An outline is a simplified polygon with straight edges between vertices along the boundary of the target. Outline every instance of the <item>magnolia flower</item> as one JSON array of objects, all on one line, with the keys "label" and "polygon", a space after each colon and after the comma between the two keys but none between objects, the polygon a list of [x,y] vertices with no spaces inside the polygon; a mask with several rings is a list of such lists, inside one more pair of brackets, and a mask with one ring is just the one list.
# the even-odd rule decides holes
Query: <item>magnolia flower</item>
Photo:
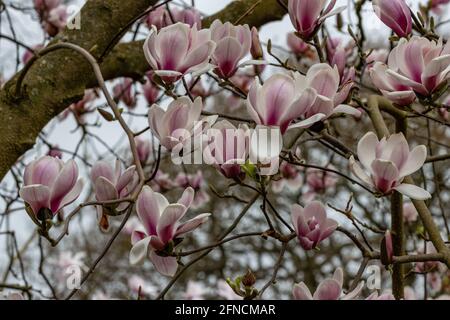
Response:
[{"label": "magnolia flower", "polygon": [[[180,97],[169,104],[167,110],[165,111],[156,104],[151,107],[148,114],[149,125],[152,132],[155,135],[162,145],[170,151],[181,143],[182,144],[186,143],[191,137],[194,134],[200,134],[199,130],[202,125],[200,121],[200,117],[203,106],[202,99],[199,97],[192,102],[188,97]],[[214,123],[217,117],[210,116],[203,120],[210,124]]]},{"label": "magnolia flower", "polygon": [[431,0],[429,1],[428,1],[430,6],[431,6],[432,11],[436,14],[441,14],[442,12],[442,6],[446,5],[446,4],[450,3],[450,0]]},{"label": "magnolia flower", "polygon": [[371,68],[374,64],[376,62],[386,63],[388,58],[389,52],[387,49],[382,48],[380,49],[372,49],[366,58],[366,62],[369,68]]},{"label": "magnolia flower", "polygon": [[61,5],[49,11],[48,16],[43,22],[43,25],[45,30],[48,34],[48,35],[52,37],[55,36],[66,27],[67,21],[69,16],[68,14],[67,7],[63,5]]},{"label": "magnolia flower", "polygon": [[404,0],[373,0],[372,2],[374,11],[381,21],[396,33],[400,37],[407,37],[411,33],[412,29],[412,19],[410,9]]},{"label": "magnolia flower", "polygon": [[290,19],[297,32],[303,39],[307,40],[314,36],[325,19],[333,15],[337,14],[345,9],[345,7],[339,7],[334,10],[333,9],[337,0],[331,0],[326,7],[328,0],[288,0],[288,8]]},{"label": "magnolia flower", "polygon": [[[124,199],[132,193],[138,184],[138,178],[135,166],[128,167],[122,174],[122,168],[119,160],[116,160],[115,167],[114,169],[107,161],[99,161],[92,166],[91,175],[91,179],[94,185],[94,190],[97,201],[102,202]],[[110,204],[96,207],[100,218],[100,225],[104,231],[108,229],[109,225],[107,216],[115,213],[117,211],[122,211],[130,204],[126,202],[118,203],[114,204]]]},{"label": "magnolia flower", "polygon": [[395,190],[413,199],[422,200],[432,197],[427,191],[414,185],[402,183],[404,177],[408,176],[421,168],[425,161],[427,154],[427,148],[423,145],[417,146],[410,152],[409,145],[402,133],[394,134],[379,141],[375,133],[370,132],[360,139],[357,149],[358,158],[362,165],[362,167],[356,162],[353,156],[350,157],[350,165],[353,172],[356,176],[367,184],[372,186],[379,192],[383,194],[388,194]]},{"label": "magnolia flower", "polygon": [[257,125],[255,129],[250,133],[249,152],[249,163],[255,165],[259,170],[259,174],[269,176],[277,174],[279,170],[279,156],[282,150],[283,144],[283,140],[280,128],[276,127],[270,127],[259,125]]},{"label": "magnolia flower", "polygon": [[49,12],[53,9],[57,8],[60,4],[62,0],[33,0],[35,10],[38,12],[41,18],[45,16]]},{"label": "magnolia flower", "polygon": [[175,9],[171,9],[171,15],[166,15],[166,20],[171,20],[173,17],[173,22],[180,22],[186,24],[187,24],[192,27],[197,24],[197,27],[201,29],[202,25],[202,21],[200,12],[194,8],[188,8],[181,10]]},{"label": "magnolia flower", "polygon": [[347,81],[353,81],[354,76],[348,74],[355,72],[353,67],[349,69],[346,69],[347,59],[352,53],[354,47],[353,43],[345,44],[341,38],[327,38],[326,47],[327,55],[327,59],[330,65],[334,67],[335,66],[337,67],[341,80],[342,85]]},{"label": "magnolia flower", "polygon": [[136,102],[136,97],[133,88],[133,83],[134,83],[133,79],[129,78],[124,78],[121,82],[115,85],[113,89],[114,99],[118,101],[122,101],[126,106],[130,108],[134,108],[136,106],[137,100]]},{"label": "magnolia flower", "polygon": [[177,203],[171,204],[168,201],[162,194],[154,192],[149,186],[144,186],[137,200],[136,208],[138,216],[145,230],[145,231],[134,230],[131,239],[133,246],[130,252],[130,263],[134,265],[140,263],[147,257],[151,260],[157,271],[164,275],[172,276],[176,273],[177,267],[177,261],[176,257],[170,256],[170,248],[173,249],[180,236],[192,231],[207,221],[210,214],[208,213],[201,214],[183,223],[180,222],[192,203],[194,196],[194,190],[190,187],[185,190],[182,196]]},{"label": "magnolia flower", "polygon": [[152,81],[150,77],[149,78],[148,76],[146,81],[142,86],[143,94],[148,104],[148,105],[152,105],[157,102],[161,89]]},{"label": "magnolia flower", "polygon": [[83,187],[82,179],[78,180],[78,168],[76,163],[72,160],[65,163],[58,158],[54,158],[49,156],[45,156],[33,161],[25,168],[24,177],[24,183],[19,192],[20,195],[31,211],[27,210],[32,218],[37,217],[40,221],[49,215],[53,216],[59,212],[62,208],[70,204],[77,199],[81,192]]},{"label": "magnolia flower", "polygon": [[207,133],[207,138],[209,143],[202,153],[206,164],[214,165],[225,177],[232,179],[240,179],[242,172],[241,167],[245,162],[247,157],[248,143],[248,129],[245,125],[238,128],[226,120],[223,120],[215,124]]},{"label": "magnolia flower", "polygon": [[297,204],[292,205],[291,210],[291,217],[293,225],[302,249],[309,250],[316,248],[319,243],[330,236],[338,226],[337,222],[335,220],[327,218],[326,208],[318,201],[311,202],[304,208]]},{"label": "magnolia flower", "polygon": [[197,30],[197,26],[190,27],[189,25],[181,23],[176,24],[165,27],[158,31],[154,28],[152,32],[146,40],[144,44],[144,54],[153,71],[167,83],[172,83],[178,80],[185,74],[192,73],[198,75],[209,69],[209,60],[216,46],[214,42],[210,40],[211,35],[209,30]]},{"label": "magnolia flower", "polygon": [[162,170],[158,170],[154,178],[151,182],[151,186],[154,191],[157,191],[163,193],[172,189],[178,186],[169,175],[168,173],[164,173]]},{"label": "magnolia flower", "polygon": [[[352,85],[353,84],[346,84],[339,90],[340,78],[339,73],[336,67],[332,68],[328,64],[323,63],[313,65],[308,71],[306,76],[296,73],[291,76],[280,74],[273,75],[261,86],[256,79],[250,90],[247,101],[247,110],[256,123],[268,126],[279,126],[283,135],[288,129],[295,128],[307,128],[315,123],[324,119],[335,113],[342,112],[352,114],[361,114],[358,110],[349,106],[340,104],[346,100]],[[292,121],[300,117],[304,117],[303,121],[290,125]]]},{"label": "magnolia flower", "polygon": [[239,64],[244,57],[250,53],[252,42],[252,35],[248,25],[241,25],[235,26],[229,22],[223,23],[219,20],[215,20],[210,27],[211,33],[211,38],[217,45],[212,56],[213,63],[217,66],[216,71],[222,78],[228,78],[234,75],[239,67],[255,62],[253,61],[247,62],[243,64]]},{"label": "magnolia flower", "polygon": [[317,288],[313,295],[304,282],[299,283],[294,285],[293,290],[293,296],[295,300],[352,300],[356,299],[359,295],[363,287],[364,283],[363,281],[352,291],[344,295],[342,291],[343,281],[343,270],[339,268],[335,270],[332,278],[329,278],[322,281]]},{"label": "magnolia flower", "polygon": [[292,32],[287,34],[287,44],[291,51],[297,56],[302,56],[304,55],[310,58],[314,58],[314,53],[309,45],[304,41]]},{"label": "magnolia flower", "polygon": [[287,162],[283,162],[280,166],[280,170],[281,178],[272,182],[272,189],[274,193],[282,193],[284,189],[293,192],[297,192],[303,184],[303,178],[297,166],[292,165]]},{"label": "magnolia flower", "polygon": [[194,8],[189,8],[181,10],[174,8],[170,9],[170,14],[164,6],[160,6],[152,11],[148,14],[145,20],[146,23],[149,28],[156,27],[158,30],[162,28],[173,24],[178,22],[182,23],[187,24],[192,27],[192,26],[197,25],[198,28],[201,28],[201,24],[202,24],[200,12]]},{"label": "magnolia flower", "polygon": [[151,144],[149,140],[137,137],[136,139],[135,137],[136,146],[139,159],[139,161],[143,164],[145,164],[147,161],[149,157],[151,149]]},{"label": "magnolia flower", "polygon": [[436,43],[425,38],[413,36],[410,40],[401,39],[398,44],[391,52],[389,56],[387,65],[377,61],[369,72],[373,83],[382,93],[387,98],[400,105],[407,105],[412,103],[416,99],[416,95],[428,96],[436,91],[450,76],[450,43],[444,46],[441,41]]},{"label": "magnolia flower", "polygon": [[[327,190],[334,188],[336,184],[338,178],[333,172],[312,168],[311,169],[307,169],[306,174],[306,181],[308,186],[311,193],[323,193]],[[336,170],[336,168],[332,165],[327,165],[326,167],[327,169]]]},{"label": "magnolia flower", "polygon": [[153,28],[154,27],[158,30],[171,24],[169,14],[164,6],[159,6],[159,7],[153,10],[149,13],[145,19],[145,22],[149,28]]},{"label": "magnolia flower", "polygon": [[254,59],[259,60],[257,59],[262,59],[264,55],[263,49],[260,41],[258,29],[256,27],[252,27],[251,32],[252,39],[250,51],[251,54]]}]

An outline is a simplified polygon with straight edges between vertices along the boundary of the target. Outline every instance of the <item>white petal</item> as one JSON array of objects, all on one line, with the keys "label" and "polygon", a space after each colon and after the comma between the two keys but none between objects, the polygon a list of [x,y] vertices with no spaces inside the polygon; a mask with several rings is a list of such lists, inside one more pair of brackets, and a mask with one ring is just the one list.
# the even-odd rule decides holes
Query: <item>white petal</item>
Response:
[{"label": "white petal", "polygon": [[429,199],[431,198],[431,194],[427,191],[426,190],[411,184],[400,184],[400,185],[394,188],[392,189],[394,189],[406,196],[412,199],[419,200],[424,200]]}]

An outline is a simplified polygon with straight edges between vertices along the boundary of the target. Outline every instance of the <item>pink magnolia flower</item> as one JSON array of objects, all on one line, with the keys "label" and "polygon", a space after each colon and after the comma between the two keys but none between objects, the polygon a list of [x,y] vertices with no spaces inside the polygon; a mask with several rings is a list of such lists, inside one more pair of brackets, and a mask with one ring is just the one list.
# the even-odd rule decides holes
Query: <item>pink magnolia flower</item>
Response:
[{"label": "pink magnolia flower", "polygon": [[429,4],[431,7],[432,11],[436,14],[441,14],[442,12],[442,6],[446,5],[446,4],[450,3],[450,0],[430,0],[429,3]]},{"label": "pink magnolia flower", "polygon": [[414,205],[410,202],[403,204],[403,216],[405,220],[405,222],[412,223],[416,221],[417,221],[418,216],[418,212]]},{"label": "pink magnolia flower", "polygon": [[335,270],[332,278],[324,279],[319,285],[313,295],[304,282],[299,283],[294,285],[293,290],[293,296],[295,300],[352,300],[356,299],[359,295],[363,287],[364,282],[360,282],[358,286],[352,291],[344,295],[342,291],[343,281],[343,270],[339,268]]},{"label": "pink magnolia flower", "polygon": [[169,25],[171,25],[170,20],[169,14],[164,6],[160,6],[149,13],[145,19],[145,22],[150,29],[154,27],[158,30]]},{"label": "pink magnolia flower", "polygon": [[248,144],[248,128],[245,126],[236,127],[228,121],[224,120],[215,124],[207,133],[208,145],[204,148],[203,155],[206,164],[213,165],[226,177],[230,179],[239,179],[242,174],[241,165],[245,164],[247,156]]},{"label": "pink magnolia flower", "polygon": [[353,156],[350,157],[350,165],[353,172],[356,176],[367,184],[372,186],[379,192],[383,194],[388,194],[395,190],[413,199],[423,200],[431,197],[428,191],[413,185],[402,183],[404,177],[408,176],[421,168],[425,161],[427,154],[427,150],[424,145],[416,146],[411,152],[408,143],[402,133],[394,134],[379,141],[375,133],[369,132],[361,138],[358,144],[357,153],[362,167],[356,162]]},{"label": "pink magnolia flower", "polygon": [[251,32],[252,40],[251,45],[250,52],[253,58],[257,60],[260,59],[262,59],[264,55],[263,49],[261,44],[258,30],[256,27],[252,27]]},{"label": "pink magnolia flower", "polygon": [[424,96],[428,96],[433,93],[438,87],[450,77],[450,43],[444,46],[441,41],[436,43],[425,38],[413,36],[410,40],[401,39],[398,44],[390,53],[387,66],[377,61],[369,72],[373,83],[382,93],[387,98],[400,105],[407,105],[412,103],[416,99],[416,95]]},{"label": "pink magnolia flower", "polygon": [[55,36],[66,27],[67,21],[69,16],[68,14],[67,7],[63,5],[61,5],[49,11],[48,16],[43,22],[43,25],[45,30],[48,34],[48,35],[52,37]]},{"label": "pink magnolia flower", "polygon": [[[347,98],[350,90],[353,84],[349,82],[340,88],[340,78],[337,67],[332,68],[328,64],[322,63],[313,65],[308,71],[306,76],[296,73],[291,76],[281,74],[277,74],[269,78],[261,87],[256,79],[250,90],[247,101],[247,110],[256,123],[268,126],[279,126],[283,134],[290,128],[306,128],[336,113],[345,113],[355,115],[360,115],[360,111],[352,107],[342,104]],[[303,116],[304,120],[291,125],[291,121]]]},{"label": "pink magnolia flower", "polygon": [[373,49],[370,53],[366,58],[366,62],[370,70],[371,66],[372,68],[374,64],[376,62],[386,63],[389,55],[389,51],[385,49],[381,48],[383,49]]},{"label": "pink magnolia flower", "polygon": [[210,213],[201,214],[183,223],[180,222],[189,208],[194,198],[194,190],[191,188],[187,188],[177,203],[171,204],[168,201],[162,194],[154,192],[149,186],[144,186],[137,200],[136,210],[145,230],[144,232],[137,230],[133,232],[131,239],[133,246],[130,252],[130,264],[137,264],[141,262],[147,257],[151,260],[157,271],[164,275],[172,276],[176,273],[177,267],[177,258],[163,253],[167,252],[169,246],[173,248],[174,242],[184,234],[192,231],[207,221]]},{"label": "pink magnolia flower", "polygon": [[[100,202],[124,199],[133,192],[138,183],[138,178],[135,166],[131,166],[122,173],[122,169],[120,161],[116,159],[115,168],[113,168],[107,161],[99,161],[92,166],[91,175],[91,179],[94,185],[94,189],[96,200]],[[97,210],[100,220],[100,226],[103,230],[107,230],[109,226],[108,219],[108,215],[112,214],[116,211],[122,211],[130,204],[126,202],[111,204],[109,205],[97,206]]]},{"label": "pink magnolia flower", "polygon": [[326,7],[328,0],[289,0],[288,5],[290,19],[297,32],[303,39],[307,40],[314,36],[318,29],[325,19],[333,15],[337,14],[345,9],[345,7],[339,7],[334,10],[333,9],[337,0],[331,0]]},{"label": "pink magnolia flower", "polygon": [[295,232],[303,249],[308,250],[316,248],[320,242],[329,237],[334,231],[338,225],[335,220],[327,218],[326,208],[318,201],[313,201],[303,208],[303,207],[297,204],[292,205],[291,210],[291,217]]},{"label": "pink magnolia flower", "polygon": [[411,33],[412,29],[412,19],[410,9],[404,0],[373,0],[372,2],[373,8],[376,14],[384,24],[394,31],[399,37],[407,37]]},{"label": "pink magnolia flower", "polygon": [[327,58],[330,65],[334,67],[335,66],[337,67],[341,80],[341,84],[344,84],[348,81],[353,81],[355,72],[354,67],[347,68],[347,61],[348,57],[352,54],[354,47],[353,41],[347,44],[340,38],[328,38],[326,44]]},{"label": "pink magnolia flower", "polygon": [[143,94],[148,104],[148,105],[152,105],[157,102],[159,96],[161,91],[159,87],[152,81],[150,77],[147,77],[146,83],[142,85]]},{"label": "pink magnolia flower", "polygon": [[216,71],[222,78],[229,78],[235,74],[238,68],[250,64],[256,61],[246,62],[242,64],[239,63],[244,57],[250,53],[252,42],[252,37],[250,29],[248,25],[241,25],[235,26],[229,22],[223,23],[219,20],[215,20],[210,27],[211,33],[211,38],[217,45],[212,56],[213,63],[217,66]]},{"label": "pink magnolia flower", "polygon": [[290,164],[288,162],[284,162],[280,165],[280,169],[281,179],[272,181],[272,189],[274,193],[282,193],[286,189],[292,192],[295,192],[299,190],[303,183],[303,178],[298,167]]},{"label": "pink magnolia flower", "polygon": [[113,89],[114,99],[118,101],[122,101],[126,106],[130,108],[134,108],[135,107],[137,102],[133,87],[134,82],[133,79],[129,78],[124,78],[124,79],[119,82],[121,83],[116,84]]},{"label": "pink magnolia flower", "polygon": [[309,45],[295,34],[296,33],[292,32],[287,34],[287,44],[291,51],[297,56],[304,56],[304,55],[310,58],[314,58],[314,53]]},{"label": "pink magnolia flower", "polygon": [[53,9],[57,8],[61,3],[61,0],[33,0],[35,9],[42,18],[44,16]]},{"label": "pink magnolia flower", "polygon": [[138,155],[139,159],[142,164],[145,164],[147,161],[150,155],[151,149],[151,145],[150,140],[137,137],[138,138],[135,138]]},{"label": "pink magnolia flower", "polygon": [[172,189],[178,186],[169,175],[168,173],[164,173],[160,169],[156,174],[155,178],[151,181],[151,186],[153,190],[158,192],[163,193]]},{"label": "pink magnolia flower", "polygon": [[25,169],[24,176],[24,183],[19,192],[20,196],[31,209],[30,213],[41,220],[42,209],[54,215],[60,211],[64,207],[70,204],[77,199],[81,192],[83,187],[82,179],[78,180],[78,168],[76,163],[72,159],[65,164],[62,160],[48,156],[32,161]]},{"label": "pink magnolia flower", "polygon": [[[193,133],[198,131],[200,123],[200,117],[203,106],[202,99],[199,97],[192,102],[188,97],[180,97],[169,104],[167,110],[165,111],[156,104],[151,107],[148,114],[149,125],[152,132],[155,135],[162,145],[170,151],[176,146],[185,142],[193,135]],[[212,121],[216,118],[206,117],[206,121]]]},{"label": "pink magnolia flower", "polygon": [[177,81],[185,74],[191,73],[195,76],[200,74],[206,71],[210,68],[209,63],[210,58],[216,46],[211,39],[211,34],[209,30],[197,30],[197,26],[190,27],[189,25],[181,23],[176,24],[165,27],[158,31],[154,28],[146,40],[144,46],[144,54],[153,71],[167,83],[172,83]]},{"label": "pink magnolia flower", "polygon": [[186,24],[187,24],[192,27],[197,24],[197,27],[201,29],[202,27],[202,20],[200,12],[194,8],[187,8],[182,10],[176,9],[171,9],[171,17],[168,15],[166,15],[166,20],[170,20],[170,22],[173,17],[174,22],[180,22]]},{"label": "pink magnolia flower", "polygon": [[[323,193],[329,190],[334,188],[337,182],[338,178],[333,172],[312,168],[306,170],[306,182],[309,189],[309,193],[315,194],[318,193]],[[337,170],[333,165],[329,165],[325,168]]]}]

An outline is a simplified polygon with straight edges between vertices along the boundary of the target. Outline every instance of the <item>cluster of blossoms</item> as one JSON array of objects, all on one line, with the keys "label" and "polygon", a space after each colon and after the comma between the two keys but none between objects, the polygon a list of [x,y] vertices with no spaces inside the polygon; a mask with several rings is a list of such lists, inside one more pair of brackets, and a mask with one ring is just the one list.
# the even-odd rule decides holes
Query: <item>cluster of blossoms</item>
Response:
[{"label": "cluster of blossoms", "polygon": [[[144,54],[151,68],[142,87],[144,95],[149,105],[148,122],[152,134],[167,151],[186,157],[185,147],[202,149],[201,159],[225,177],[241,183],[250,170],[246,166],[253,155],[257,154],[255,165],[278,161],[283,144],[282,136],[292,129],[307,129],[340,113],[360,117],[362,112],[346,103],[354,85],[355,69],[346,65],[353,48],[331,37],[326,43],[327,63],[316,63],[304,74],[294,72],[273,74],[261,84],[261,77],[251,81],[238,73],[244,66],[266,64],[257,30],[246,25],[235,25],[215,20],[208,29],[201,29],[201,16],[196,10],[168,10],[160,6],[145,19],[152,30],[144,45]],[[106,161],[99,161],[92,167],[91,174],[101,227],[105,230],[109,227],[108,217],[121,214],[132,205],[130,196],[137,193],[136,210],[140,223],[131,230],[130,264],[137,264],[149,259],[162,275],[175,276],[178,266],[176,249],[186,234],[195,230],[207,221],[211,214],[205,212],[181,223],[189,208],[197,209],[210,198],[201,188],[203,179],[201,172],[193,175],[179,174],[174,181],[159,170],[151,184],[138,191],[139,179],[135,164],[123,170],[121,161],[117,160],[114,167]],[[367,58],[372,81],[388,99],[401,106],[409,105],[419,98],[432,96],[448,80],[450,73],[450,44],[410,35],[412,31],[411,13],[403,0],[373,0],[374,13],[401,38],[390,54],[375,53]],[[419,170],[425,162],[428,150],[422,145],[411,148],[402,132],[380,139],[370,131],[360,139],[357,148],[357,160],[353,155],[349,160],[352,172],[379,195],[387,195],[397,191],[413,199],[423,200],[432,197],[426,190],[403,182],[404,178]],[[74,161],[62,162],[60,154],[52,153],[56,157],[46,156],[32,162],[26,167],[20,195],[26,203],[28,213],[37,224],[51,218],[79,197],[83,184],[78,178],[78,167]],[[238,126],[226,120],[218,121],[216,115],[202,117],[206,93],[197,86],[197,95],[177,97],[165,108],[157,104],[161,85],[170,91],[175,83],[189,75],[194,79],[211,70],[222,80],[240,84],[246,94],[246,109],[256,129],[246,124]],[[325,207],[321,202],[311,201],[314,194],[324,192],[337,184],[335,175],[315,169],[304,171],[309,191],[303,198],[305,206],[294,204],[290,210],[292,225],[300,245],[305,250],[314,250],[338,228],[338,222],[328,217]],[[295,54],[304,55],[312,49],[308,42],[314,38],[326,18],[340,12],[343,8],[334,9],[336,0],[290,0],[288,6],[290,18],[297,32],[288,35],[288,44]],[[338,268],[332,278],[321,282],[313,295],[304,283],[296,284],[292,291],[297,300],[324,300],[355,299],[360,293],[362,284],[343,296],[343,272]],[[58,1],[35,1],[35,6],[49,34],[55,34],[63,24],[63,9]],[[304,183],[299,169],[288,163],[283,163],[279,170],[271,171],[269,175],[280,173],[282,179],[273,185],[274,192],[281,192],[285,185],[296,190]],[[137,103],[133,79],[125,78],[113,88],[114,98],[132,109]],[[253,132],[258,129],[277,130],[280,139],[272,138],[277,147],[257,148]],[[152,149],[149,141],[138,137],[135,141],[139,160],[143,166],[148,162]],[[94,91],[87,91],[84,99],[69,108],[80,117],[96,97]],[[162,193],[176,186],[184,189],[181,198],[172,204]],[[392,235],[386,232],[384,242],[388,263],[393,262]],[[416,209],[409,204],[404,209],[405,218],[410,224],[418,218]],[[391,294],[373,294],[366,299],[391,299]],[[134,279],[130,285],[137,292],[142,285],[140,279]],[[189,298],[202,296],[192,283]],[[200,146],[190,146],[199,137]],[[144,294],[153,295],[150,290]]]}]

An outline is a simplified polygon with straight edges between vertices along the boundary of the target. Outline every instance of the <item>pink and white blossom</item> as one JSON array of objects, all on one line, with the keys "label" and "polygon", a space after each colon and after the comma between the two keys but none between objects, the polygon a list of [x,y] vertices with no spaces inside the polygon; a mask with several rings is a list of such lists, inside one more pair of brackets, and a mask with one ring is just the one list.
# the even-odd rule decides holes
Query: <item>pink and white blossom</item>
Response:
[{"label": "pink and white blossom", "polygon": [[[118,200],[123,199],[130,195],[135,189],[138,183],[138,178],[135,166],[131,166],[122,172],[122,167],[120,161],[116,160],[114,169],[108,162],[102,160],[94,164],[91,171],[91,181],[93,182],[95,195],[97,201],[102,202]],[[115,213],[115,212],[124,210],[129,204],[128,202],[122,202],[118,201],[116,204],[97,205],[97,212],[99,216],[100,226],[102,230],[107,230],[109,227],[108,216]]]},{"label": "pink and white blossom", "polygon": [[24,184],[20,189],[19,194],[32,211],[29,213],[39,218],[43,209],[53,215],[57,214],[61,209],[75,201],[81,193],[83,186],[82,180],[78,178],[78,166],[72,159],[65,163],[58,158],[54,158],[49,156],[45,156],[31,162],[25,169],[24,176]]},{"label": "pink and white blossom", "polygon": [[248,153],[248,129],[245,125],[238,128],[226,120],[221,121],[216,123],[207,133],[208,145],[203,151],[204,160],[206,164],[213,165],[226,177],[230,179],[239,179],[243,172],[241,169],[241,165],[245,164]]},{"label": "pink and white blossom", "polygon": [[345,9],[345,7],[339,7],[333,10],[337,0],[289,0],[288,5],[289,16],[292,23],[297,32],[303,39],[307,40],[314,36],[322,23],[329,17],[339,13]]},{"label": "pink and white blossom", "polygon": [[215,20],[210,27],[211,33],[211,39],[216,43],[216,47],[212,57],[213,64],[216,66],[216,72],[223,78],[229,78],[235,74],[238,68],[246,65],[249,63],[240,64],[241,60],[246,56],[249,55],[252,43],[252,35],[248,25],[239,25],[235,26],[229,22],[223,23],[219,20]]},{"label": "pink and white blossom", "polygon": [[177,81],[186,74],[192,73],[195,76],[205,72],[210,69],[209,61],[211,56],[215,49],[216,45],[211,39],[211,33],[209,29],[198,30],[196,25],[191,26],[181,23],[178,23],[165,27],[158,31],[154,28],[144,43],[144,53],[147,60],[155,74],[159,76],[165,83],[172,83]]},{"label": "pink and white blossom", "polygon": [[373,83],[382,93],[387,98],[393,102],[403,106],[411,104],[416,98],[417,95],[422,96],[428,96],[434,93],[440,86],[450,78],[450,43],[443,45],[442,41],[434,42],[422,37],[413,36],[411,39],[401,39],[398,44],[391,52],[389,56],[387,65],[377,61],[369,72]]},{"label": "pink and white blossom", "polygon": [[320,201],[314,201],[303,207],[297,203],[291,206],[291,219],[300,244],[304,250],[308,250],[315,249],[319,243],[329,237],[334,231],[338,225],[336,221],[327,217],[326,209]]},{"label": "pink and white blossom", "polygon": [[412,19],[410,9],[407,4],[405,0],[373,0],[372,2],[373,8],[376,14],[384,24],[394,31],[399,37],[407,37],[412,31]]},{"label": "pink and white blossom", "polygon": [[150,128],[152,132],[164,147],[170,151],[175,147],[186,142],[194,135],[196,136],[202,133],[202,121],[206,121],[208,124],[212,125],[218,117],[214,116],[209,116],[201,120],[200,118],[203,107],[202,99],[199,97],[192,102],[188,97],[180,97],[169,104],[169,105],[166,111],[156,104],[151,107],[148,113],[148,119]]},{"label": "pink and white blossom", "polygon": [[356,162],[353,156],[350,157],[350,165],[353,173],[366,184],[371,186],[379,192],[386,195],[395,190],[413,199],[424,200],[431,197],[428,191],[414,185],[402,183],[404,177],[408,176],[420,169],[424,164],[427,154],[427,148],[423,145],[419,145],[410,151],[408,143],[402,133],[394,134],[389,137],[379,140],[374,132],[369,132],[361,138],[358,144],[357,152],[360,163]]},{"label": "pink and white blossom", "polygon": [[136,95],[134,91],[133,85],[134,83],[133,79],[129,78],[124,78],[124,79],[114,86],[113,90],[114,98],[115,100],[123,102],[127,107],[132,108],[136,107]]},{"label": "pink and white blossom", "polygon": [[191,205],[194,197],[194,190],[190,187],[185,190],[182,196],[176,203],[170,204],[166,198],[161,194],[153,191],[149,186],[144,186],[138,197],[136,207],[137,213],[145,231],[135,230],[130,238],[133,246],[130,252],[130,263],[135,264],[142,263],[147,257],[151,260],[157,271],[164,275],[173,276],[176,272],[178,266],[176,257],[167,255],[168,245],[174,245],[174,241],[183,235],[194,230],[207,221],[210,214],[208,213],[201,214],[183,223],[180,222]]},{"label": "pink and white blossom", "polygon": [[344,295],[343,294],[343,270],[339,268],[335,270],[332,278],[325,279],[319,284],[313,295],[304,282],[299,283],[294,285],[292,293],[295,300],[355,300],[359,295],[363,287],[364,282],[360,282],[358,286],[352,291]]}]

